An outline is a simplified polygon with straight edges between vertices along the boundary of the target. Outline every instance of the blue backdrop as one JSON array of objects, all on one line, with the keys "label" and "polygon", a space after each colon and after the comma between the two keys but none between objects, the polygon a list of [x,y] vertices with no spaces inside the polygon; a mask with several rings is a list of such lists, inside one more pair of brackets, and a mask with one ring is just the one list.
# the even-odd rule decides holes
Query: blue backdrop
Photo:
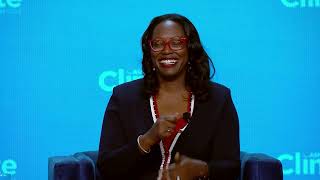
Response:
[{"label": "blue backdrop", "polygon": [[280,0],[258,1],[253,0],[243,1],[234,0],[222,1],[199,0],[195,1],[188,0],[118,1],[114,0],[106,1],[93,0],[89,1],[74,0],[64,1],[0,0],[0,141],[0,180],[9,179],[26,180],[47,179],[47,160],[50,156],[67,155],[80,151],[97,150],[104,111],[110,97],[112,88],[120,83],[141,77],[141,56],[140,37],[153,17],[166,13],[179,13],[188,17],[198,29],[202,42],[215,64],[217,72],[213,80],[231,88],[234,101],[239,114],[241,130],[241,149],[250,152],[263,152],[278,158],[283,162],[285,178],[289,180],[302,179],[320,179],[320,145],[317,139],[320,128],[319,118],[320,96],[320,73],[318,69],[320,65],[320,0]]}]

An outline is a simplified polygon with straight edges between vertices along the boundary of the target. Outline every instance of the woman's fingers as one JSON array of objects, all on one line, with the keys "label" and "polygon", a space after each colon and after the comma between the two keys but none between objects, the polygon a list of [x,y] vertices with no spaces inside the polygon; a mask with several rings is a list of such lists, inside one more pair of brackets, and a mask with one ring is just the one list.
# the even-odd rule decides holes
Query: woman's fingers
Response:
[{"label": "woman's fingers", "polygon": [[171,136],[174,131],[175,127],[176,127],[176,123],[178,119],[181,115],[178,113],[176,113],[172,115],[168,115],[160,116],[160,117],[154,125],[149,130],[145,135],[146,139],[150,142],[150,146],[151,146],[159,142],[163,138]]},{"label": "woman's fingers", "polygon": [[168,121],[174,123],[176,123],[179,118],[181,115],[178,113],[176,113],[172,115],[166,115],[160,116],[160,120],[163,120]]},{"label": "woman's fingers", "polygon": [[174,160],[175,158],[175,163],[179,164],[181,160],[180,154],[178,151],[175,155]]},{"label": "woman's fingers", "polygon": [[[169,136],[173,133],[176,126],[176,123],[179,118],[181,115],[178,113],[176,113],[172,115],[166,115],[160,116],[160,117],[156,123],[153,129],[154,129],[153,132],[157,132],[159,138],[162,139]],[[155,130],[157,131],[154,131]]]},{"label": "woman's fingers", "polygon": [[162,124],[160,131],[161,133],[162,131],[165,135],[165,137],[167,137],[171,135],[173,133],[176,126],[176,124],[172,122],[166,121],[165,120]]}]

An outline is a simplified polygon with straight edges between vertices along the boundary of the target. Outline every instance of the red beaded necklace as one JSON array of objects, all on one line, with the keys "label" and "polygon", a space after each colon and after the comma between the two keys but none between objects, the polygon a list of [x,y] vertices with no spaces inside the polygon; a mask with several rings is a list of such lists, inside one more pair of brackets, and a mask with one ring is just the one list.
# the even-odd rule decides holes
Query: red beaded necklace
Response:
[{"label": "red beaded necklace", "polygon": [[[152,96],[154,111],[155,111],[155,115],[158,120],[159,117],[159,113],[157,101],[157,96],[155,95]],[[187,102],[188,100],[187,110],[190,114],[191,112],[191,103],[192,93],[190,90],[188,94],[188,98]]]},{"label": "red beaded necklace", "polygon": [[[182,118],[177,121],[176,126],[173,133],[168,137],[164,138],[161,143],[163,144],[163,149],[164,151],[162,155],[163,157],[162,167],[167,167],[169,159],[171,156],[170,148],[174,140],[178,133],[181,133],[181,129],[183,129],[188,123],[188,121]],[[157,99],[156,95],[152,96],[153,103],[153,107],[156,119],[158,120],[160,116],[158,108]],[[187,110],[191,115],[191,109],[192,93],[193,92],[189,91],[188,100]],[[173,147],[175,144],[174,142]]]}]

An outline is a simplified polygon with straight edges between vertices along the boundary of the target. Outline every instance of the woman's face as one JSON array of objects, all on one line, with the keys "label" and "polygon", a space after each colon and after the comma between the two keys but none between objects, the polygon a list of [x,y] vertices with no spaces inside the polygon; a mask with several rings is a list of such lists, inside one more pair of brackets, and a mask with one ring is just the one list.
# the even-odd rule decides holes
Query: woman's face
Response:
[{"label": "woman's face", "polygon": [[[150,47],[151,53],[151,57],[154,66],[157,70],[158,76],[163,79],[172,80],[180,77],[185,76],[187,63],[188,59],[188,55],[187,40],[183,42],[181,41],[185,35],[184,31],[181,25],[173,21],[167,20],[158,24],[155,28],[152,35],[152,45],[153,43],[155,48],[162,44],[163,49],[159,48],[155,51]],[[183,44],[181,47],[181,43]]]}]

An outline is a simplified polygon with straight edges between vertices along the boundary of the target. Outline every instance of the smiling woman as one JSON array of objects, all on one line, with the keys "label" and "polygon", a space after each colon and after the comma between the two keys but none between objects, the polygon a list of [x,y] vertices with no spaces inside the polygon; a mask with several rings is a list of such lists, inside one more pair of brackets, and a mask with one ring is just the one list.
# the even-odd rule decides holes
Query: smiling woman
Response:
[{"label": "smiling woman", "polygon": [[[145,92],[150,95],[154,94],[158,90],[160,85],[158,75],[164,75],[159,67],[159,58],[168,56],[165,58],[172,57],[173,62],[180,63],[176,67],[183,73],[189,71],[185,75],[184,81],[197,97],[201,99],[205,99],[207,95],[208,83],[211,77],[209,67],[211,65],[213,70],[212,77],[216,71],[211,60],[203,48],[197,31],[193,24],[185,17],[175,14],[169,14],[154,18],[142,36],[142,46],[143,54],[142,67],[144,74]],[[162,47],[161,51],[153,49],[154,43],[160,43]],[[174,43],[179,43],[179,48],[174,48]],[[161,76],[169,78],[171,76]],[[156,71],[160,73],[153,73]],[[158,57],[158,63],[156,60]]]},{"label": "smiling woman", "polygon": [[152,38],[150,45],[151,49],[151,57],[155,72],[158,71],[157,75],[159,80],[164,79],[171,80],[169,79],[183,78],[185,77],[186,69],[188,58],[188,53],[186,45],[186,39],[185,34],[183,28],[179,24],[171,20],[167,20],[162,22],[156,26],[153,32]]},{"label": "smiling woman", "polygon": [[203,48],[197,31],[191,22],[183,16],[176,14],[166,14],[153,19],[142,37],[142,48],[143,52],[142,67],[145,77],[115,87],[106,110],[102,128],[97,166],[103,179],[122,179],[126,177],[133,179],[180,179],[184,180],[202,178],[231,180],[238,179],[240,164],[238,116],[232,101],[230,90],[224,86],[210,81],[210,63],[213,67],[211,60]]}]

